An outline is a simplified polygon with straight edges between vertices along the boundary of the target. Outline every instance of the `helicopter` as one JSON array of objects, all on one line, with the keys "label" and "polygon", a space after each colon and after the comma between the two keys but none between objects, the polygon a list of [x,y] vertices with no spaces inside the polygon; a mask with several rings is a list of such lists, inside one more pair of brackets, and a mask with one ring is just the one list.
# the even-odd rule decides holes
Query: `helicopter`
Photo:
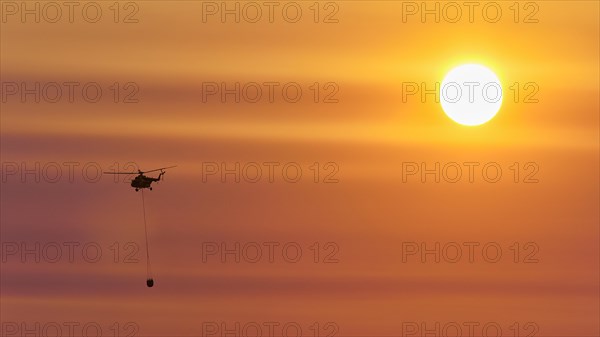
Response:
[{"label": "helicopter", "polygon": [[[151,183],[160,181],[162,177],[165,173],[165,170],[176,167],[177,166],[168,166],[170,167],[165,167],[147,171],[138,170],[138,172],[102,172],[105,174],[138,174],[131,182],[131,187],[135,188],[136,192],[142,189],[147,188],[152,191]],[[155,172],[157,171],[161,171],[157,178],[150,177],[143,175],[146,173]]]}]

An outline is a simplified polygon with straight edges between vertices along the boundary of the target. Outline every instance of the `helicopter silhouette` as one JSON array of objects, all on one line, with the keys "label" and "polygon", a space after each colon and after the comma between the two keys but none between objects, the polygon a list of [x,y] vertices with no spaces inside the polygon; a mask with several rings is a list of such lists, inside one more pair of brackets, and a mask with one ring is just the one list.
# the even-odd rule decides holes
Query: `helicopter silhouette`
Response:
[{"label": "helicopter silhouette", "polygon": [[[165,170],[176,167],[177,166],[171,166],[169,167],[165,167],[147,171],[138,170],[138,172],[102,172],[105,174],[129,174],[127,175],[136,174],[138,175],[131,181],[131,187],[135,188],[136,192],[142,189],[147,188],[152,191],[151,183],[160,181],[162,177],[165,173]],[[157,178],[149,177],[144,174],[157,171],[161,171]]]}]

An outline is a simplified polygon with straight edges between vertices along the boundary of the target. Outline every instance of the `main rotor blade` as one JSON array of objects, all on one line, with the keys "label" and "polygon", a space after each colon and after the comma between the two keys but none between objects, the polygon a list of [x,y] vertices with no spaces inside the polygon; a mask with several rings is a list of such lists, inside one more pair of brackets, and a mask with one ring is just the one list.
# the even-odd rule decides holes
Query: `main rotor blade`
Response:
[{"label": "main rotor blade", "polygon": [[137,172],[103,172],[103,174],[140,174]]},{"label": "main rotor blade", "polygon": [[172,166],[160,168],[152,170],[146,171],[142,171],[142,173],[146,173],[158,171],[162,171],[163,170],[173,168],[178,166],[176,165],[174,166]]}]

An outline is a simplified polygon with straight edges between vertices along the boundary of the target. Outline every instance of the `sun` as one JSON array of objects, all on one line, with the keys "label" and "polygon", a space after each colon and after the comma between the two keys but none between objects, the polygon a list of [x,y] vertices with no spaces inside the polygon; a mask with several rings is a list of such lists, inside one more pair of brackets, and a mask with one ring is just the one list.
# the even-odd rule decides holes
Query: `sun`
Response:
[{"label": "sun", "polygon": [[477,64],[466,64],[455,67],[447,73],[441,84],[439,93],[440,102],[443,110],[447,116],[456,122],[463,125],[472,126],[480,125],[486,123],[494,117],[500,109],[502,102],[502,88],[499,80],[495,73],[485,66]]}]

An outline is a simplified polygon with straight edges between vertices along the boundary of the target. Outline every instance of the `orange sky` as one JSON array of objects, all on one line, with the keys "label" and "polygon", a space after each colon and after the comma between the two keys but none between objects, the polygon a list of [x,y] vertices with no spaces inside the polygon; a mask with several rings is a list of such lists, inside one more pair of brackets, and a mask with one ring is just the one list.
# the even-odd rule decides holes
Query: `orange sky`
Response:
[{"label": "orange sky", "polygon": [[[1,300],[2,331],[8,335],[13,322],[98,322],[108,337],[112,323],[136,322],[135,336],[201,336],[209,322],[241,323],[298,322],[305,336],[314,336],[313,323],[318,322],[321,337],[334,330],[336,336],[408,336],[409,322],[444,325],[451,322],[499,323],[504,336],[513,336],[516,321],[522,337],[537,326],[536,336],[597,336],[599,332],[599,40],[599,4],[594,1],[538,1],[537,23],[522,23],[532,7],[520,1],[519,23],[514,23],[513,1],[497,2],[504,13],[497,23],[487,23],[476,10],[473,22],[421,22],[418,16],[401,19],[406,1],[347,1],[320,3],[319,22],[337,7],[336,23],[315,23],[310,1],[297,2],[304,12],[298,23],[288,23],[275,13],[275,23],[221,22],[219,15],[202,22],[202,1],[137,1],[136,23],[115,23],[111,2],[97,2],[104,13],[97,23],[87,23],[80,15],[54,23],[21,21],[9,1],[1,1],[0,32],[1,110],[2,182],[0,204],[2,253]],[[413,96],[402,102],[402,83],[414,82],[433,87],[453,66],[477,62],[489,67],[500,77],[505,95],[500,113],[487,124],[468,128],[449,121],[431,95],[425,103]],[[145,192],[155,288],[144,288],[145,262],[141,193],[106,176],[94,184],[82,178],[82,166],[92,162],[107,170],[135,161],[142,170],[178,164],[154,190]],[[272,263],[221,263],[217,256],[203,262],[203,243],[296,242],[304,252],[298,264],[279,259]],[[298,82],[304,93],[299,103],[287,103],[278,95],[273,103],[221,102],[215,97],[201,102],[205,83]],[[497,243],[504,252],[498,264],[479,258],[474,263],[422,262],[416,255],[403,262],[403,243]],[[298,183],[287,183],[278,171],[274,182],[221,182],[217,174],[202,182],[203,162],[235,164],[274,162],[299,164],[303,174]],[[12,243],[95,242],[103,248],[103,261],[22,262],[18,256],[6,253]],[[498,183],[485,182],[478,170],[473,184],[465,176],[457,183],[425,181],[418,174],[403,181],[403,163],[425,163],[429,169],[437,163],[496,163],[504,171]],[[104,91],[99,103],[88,103],[76,94],[73,104],[64,97],[55,104],[7,94],[8,82],[33,86],[37,83],[97,82]],[[49,163],[78,162],[73,183],[68,180],[66,168],[59,183],[35,182],[33,175],[8,174],[12,163],[34,169],[36,161],[43,167]],[[532,81],[540,88],[533,103],[514,102],[510,86],[516,82],[521,86]],[[110,86],[119,82],[122,96],[130,92],[125,83],[136,82],[138,103],[114,103]],[[324,164],[335,163],[337,184],[313,183],[312,163],[320,163],[320,182],[329,171]],[[321,260],[336,246],[338,263],[314,263],[311,244],[320,243]],[[513,263],[513,243],[520,243],[521,260],[537,246],[537,263]],[[126,242],[136,242],[138,263],[123,263]],[[328,81],[339,89],[336,103],[322,103]],[[524,183],[527,162],[535,164],[537,183]],[[314,102],[310,86],[317,81],[322,86],[319,104]],[[114,242],[120,245],[119,263],[112,263]],[[516,162],[521,169],[517,184],[510,166]],[[118,16],[121,22],[134,7],[121,8]]]}]

